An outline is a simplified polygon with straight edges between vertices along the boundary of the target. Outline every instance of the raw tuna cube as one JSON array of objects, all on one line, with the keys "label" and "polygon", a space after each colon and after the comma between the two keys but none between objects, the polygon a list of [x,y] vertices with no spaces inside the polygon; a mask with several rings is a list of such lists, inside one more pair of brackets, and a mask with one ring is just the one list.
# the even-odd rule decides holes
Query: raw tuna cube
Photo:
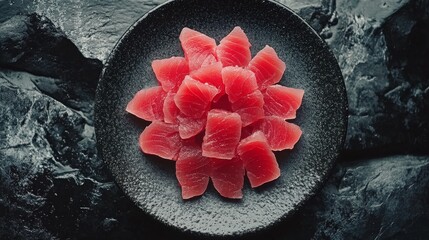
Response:
[{"label": "raw tuna cube", "polygon": [[229,66],[238,66],[243,67],[247,66],[251,59],[251,55],[250,48],[251,45],[246,35],[243,30],[239,27],[235,27],[228,35],[221,40],[218,46],[216,51],[218,59],[224,67]]},{"label": "raw tuna cube", "polygon": [[184,146],[180,151],[179,157],[176,163],[176,176],[178,180],[182,190],[182,199],[188,199],[193,197],[202,195],[205,191],[208,185],[210,172],[211,163],[210,159],[202,156],[201,151],[201,147],[197,145]]},{"label": "raw tuna cube", "polygon": [[177,117],[179,124],[179,133],[181,138],[183,139],[187,139],[192,137],[200,133],[204,128],[206,124],[206,117],[204,116],[200,118],[196,119],[179,114]]},{"label": "raw tuna cube", "polygon": [[184,115],[194,118],[201,118],[207,112],[214,97],[218,92],[217,88],[206,83],[202,83],[194,79],[189,76],[186,76],[174,98],[176,105]]},{"label": "raw tuna cube", "polygon": [[238,157],[234,157],[233,159],[227,161],[223,159],[218,159],[212,158],[211,163],[211,179],[215,188],[220,194],[221,196],[229,198],[238,199],[242,198],[242,191],[244,180],[244,168],[242,160]]},{"label": "raw tuna cube", "polygon": [[233,113],[221,110],[211,110],[208,114],[205,135],[203,141],[202,148],[202,152],[203,156],[207,157],[211,157],[221,159],[231,159],[235,156],[235,152],[237,145],[240,140],[242,124],[240,116],[236,113]]},{"label": "raw tuna cube", "polygon": [[166,96],[163,104],[163,108],[164,120],[166,123],[177,123],[177,117],[179,113],[179,110],[176,105],[174,101],[174,99],[175,93],[171,92],[168,92]]},{"label": "raw tuna cube", "polygon": [[266,115],[269,116],[271,115],[280,117],[284,119],[294,119],[296,116],[296,111],[300,106],[302,102],[304,91],[300,89],[290,88],[279,85],[272,85],[274,86],[269,86],[266,90],[264,94],[264,103],[265,101],[264,110]]},{"label": "raw tuna cube", "polygon": [[225,91],[228,96],[231,103],[233,103],[242,97],[247,95],[258,89],[254,73],[246,69],[239,67],[226,67],[222,69],[222,77],[225,87]]},{"label": "raw tuna cube", "polygon": [[165,92],[171,91],[176,92],[184,78],[189,73],[189,69],[187,61],[182,57],[172,57],[167,59],[155,60],[152,63],[152,68],[154,72],[157,79]]},{"label": "raw tuna cube", "polygon": [[261,131],[257,131],[250,136],[242,140],[239,144],[237,148],[237,152],[244,164],[245,169],[252,188],[258,187],[265,183],[272,181],[276,179],[280,176],[280,170],[274,154],[271,150],[264,135]]},{"label": "raw tuna cube", "polygon": [[250,62],[248,66],[248,69],[255,73],[256,79],[260,90],[263,90],[270,85],[275,84],[279,82],[283,74],[286,69],[286,65],[277,55],[274,49],[267,45],[262,50],[258,52]]},{"label": "raw tuna cube", "polygon": [[182,30],[179,37],[186,60],[187,59],[190,71],[193,71],[216,62],[216,44],[215,40],[199,32],[185,27]]},{"label": "raw tuna cube", "polygon": [[159,121],[154,121],[148,126],[144,129],[139,138],[139,142],[141,149],[144,153],[156,155],[163,158],[171,160],[176,160],[177,156],[182,145],[182,141],[179,135],[178,126],[173,124],[169,124]]},{"label": "raw tuna cube", "polygon": [[273,151],[281,151],[287,149],[293,149],[294,145],[298,142],[302,133],[300,127],[294,124],[287,122],[281,118],[274,116],[268,116],[263,119],[257,122],[255,128],[262,131],[267,139],[268,143]]},{"label": "raw tuna cube", "polygon": [[166,94],[159,85],[155,87],[152,87],[143,89],[136,93],[132,100],[127,104],[126,111],[138,117],[147,121],[162,120],[164,119],[163,108],[163,104]]},{"label": "raw tuna cube", "polygon": [[218,93],[213,100],[214,101],[218,100],[225,93],[224,86],[222,79],[221,71],[222,69],[222,64],[220,63],[214,63],[214,64],[207,66],[201,68],[191,73],[190,76],[196,80],[197,80],[203,83],[207,83],[213,86],[214,86],[218,89]]},{"label": "raw tuna cube", "polygon": [[235,112],[239,114],[241,118],[243,123],[243,127],[245,127],[259,120],[260,119],[264,118],[264,112],[263,108],[264,102],[262,93],[258,90],[254,91],[254,92],[242,97],[232,104],[232,108]]}]

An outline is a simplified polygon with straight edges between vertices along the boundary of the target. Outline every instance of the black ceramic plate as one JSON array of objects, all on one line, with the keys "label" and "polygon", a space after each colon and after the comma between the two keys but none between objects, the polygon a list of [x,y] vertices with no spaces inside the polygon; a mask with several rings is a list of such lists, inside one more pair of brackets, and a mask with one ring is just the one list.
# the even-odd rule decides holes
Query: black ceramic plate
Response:
[{"label": "black ceramic plate", "polygon": [[[263,229],[288,217],[306,200],[320,188],[343,146],[347,121],[347,103],[344,83],[336,60],[323,40],[299,17],[289,9],[275,2],[264,0],[219,0],[215,1],[195,0],[178,0],[165,3],[142,17],[123,36],[113,50],[106,64],[98,86],[96,99],[95,118],[97,145],[101,155],[121,188],[141,209],[161,222],[179,229],[209,235],[238,235]],[[202,197],[186,201],[182,200],[180,188],[176,179],[174,162],[143,154],[138,147],[138,136],[148,123],[136,119],[125,112],[126,105],[137,91],[146,87],[157,85],[151,66],[151,60],[176,56],[183,56],[178,37],[183,27],[190,27],[213,37],[218,41],[232,30],[234,26],[240,26],[246,33],[252,45],[252,56],[267,44],[274,48],[287,65],[287,70],[280,84],[305,90],[303,103],[294,122],[303,128],[302,138],[292,151],[286,151],[276,154],[281,170],[281,178],[254,191],[246,182],[244,189],[244,198],[240,201],[232,201],[221,198],[211,186]]]}]

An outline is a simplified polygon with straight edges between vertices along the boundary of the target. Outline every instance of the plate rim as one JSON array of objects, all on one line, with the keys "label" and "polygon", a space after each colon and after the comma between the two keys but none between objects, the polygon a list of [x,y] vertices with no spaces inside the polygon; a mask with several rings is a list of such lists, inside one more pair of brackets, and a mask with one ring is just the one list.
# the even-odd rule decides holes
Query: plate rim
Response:
[{"label": "plate rim", "polygon": [[[331,48],[323,39],[312,26],[294,11],[284,4],[273,0],[251,0],[254,2],[261,4],[267,3],[272,4],[287,11],[292,15],[297,18],[316,36],[318,40],[335,60],[335,71],[339,73],[342,80],[340,86],[341,90],[339,94],[343,97],[342,122],[343,126],[338,145],[340,151],[335,152],[333,159],[327,168],[326,173],[321,176],[321,180],[315,184],[313,189],[308,192],[307,196],[292,209],[267,225],[261,227],[253,228],[242,231],[238,231],[232,234],[214,234],[182,228],[163,220],[152,214],[139,203],[130,193],[124,185],[120,182],[112,171],[109,163],[104,158],[102,147],[96,140],[96,145],[98,156],[107,167],[108,171],[112,174],[113,180],[129,200],[134,204],[146,215],[160,223],[177,231],[204,237],[246,236],[257,232],[268,231],[292,216],[298,211],[312,198],[320,191],[327,181],[340,157],[346,140],[348,125],[349,107],[346,87],[343,74],[339,65],[338,60]],[[185,2],[188,0],[169,0],[151,9],[137,19],[134,23],[130,25],[117,41],[107,57],[99,77],[95,95],[94,114],[94,126],[96,139],[100,139],[97,129],[101,128],[98,126],[99,112],[98,108],[99,104],[97,99],[100,99],[101,91],[100,84],[107,70],[110,66],[112,61],[117,53],[119,48],[123,41],[130,35],[134,28],[151,15],[155,13],[159,10],[175,2]],[[247,2],[249,0],[234,0],[237,1],[243,1]],[[193,0],[196,1],[205,1],[203,0]]]}]

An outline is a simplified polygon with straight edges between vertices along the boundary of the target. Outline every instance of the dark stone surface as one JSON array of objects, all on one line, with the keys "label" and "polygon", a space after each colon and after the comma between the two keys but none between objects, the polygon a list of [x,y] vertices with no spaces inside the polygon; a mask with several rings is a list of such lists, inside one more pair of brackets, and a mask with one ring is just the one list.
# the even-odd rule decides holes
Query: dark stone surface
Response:
[{"label": "dark stone surface", "polygon": [[315,212],[317,225],[314,237],[318,239],[327,238],[332,239],[423,239],[429,237],[429,229],[425,226],[429,219],[429,210],[427,206],[429,199],[429,194],[427,190],[429,186],[429,160],[428,156],[422,157],[405,155],[401,156],[386,157],[347,164],[340,164],[334,173],[332,178],[324,188],[321,195],[315,199],[320,205]]},{"label": "dark stone surface", "polygon": [[[186,237],[152,221],[131,203],[117,187],[96,153],[92,121],[93,88],[99,69],[97,61],[85,60],[78,49],[87,57],[98,58],[103,62],[116,41],[131,23],[149,9],[163,1],[112,1],[37,0],[33,1],[10,1],[6,4],[0,4],[0,43],[12,38],[12,47],[0,51],[2,65],[50,76],[54,78],[36,76],[0,68],[0,239],[141,239],[155,233],[161,238]],[[347,156],[341,160],[355,159],[360,154],[358,161],[340,163],[322,192],[305,205],[292,219],[268,231],[255,235],[253,239],[365,239],[427,239],[429,235],[426,224],[429,220],[428,204],[429,170],[429,157],[404,155],[369,159],[365,156],[372,151],[379,155],[395,152],[427,152],[429,127],[428,106],[428,32],[429,2],[424,0],[347,1],[313,0],[281,0],[306,19],[329,43],[341,66],[348,90],[350,114],[347,142]],[[29,61],[21,66],[11,58],[3,58],[5,53],[18,57],[23,51],[34,60],[38,53],[48,65],[44,65]],[[43,13],[65,32],[78,48],[69,42],[63,33],[46,20],[38,17],[18,16],[4,24],[11,17],[26,11]],[[38,32],[51,40],[44,42],[32,42],[34,49],[23,48],[29,39],[37,40],[35,30],[42,22],[48,24],[47,29]],[[53,54],[47,42],[60,45],[65,44],[70,51]],[[62,73],[60,66],[65,71],[77,71],[73,79]],[[67,64],[67,57],[80,60]],[[46,66],[57,66],[57,70],[51,72]]]},{"label": "dark stone surface", "polygon": [[259,234],[254,239],[307,239],[427,239],[429,232],[427,225],[429,218],[429,209],[427,205],[429,201],[429,194],[427,190],[429,186],[429,156],[422,156],[399,155],[395,156],[340,163],[334,170],[331,178],[319,194],[304,206],[302,210],[292,219],[284,224],[276,227],[270,231]]},{"label": "dark stone surface", "polygon": [[15,16],[3,22],[0,26],[0,67],[26,71],[35,74],[57,78],[51,79],[46,78],[36,79],[34,83],[41,92],[46,94],[74,109],[83,112],[90,122],[90,112],[92,112],[95,89],[102,65],[99,60],[85,58],[76,46],[68,39],[66,35],[47,18],[34,13],[32,14]]},{"label": "dark stone surface", "polygon": [[428,30],[428,4],[422,1],[359,1],[322,1],[321,7],[306,7],[299,10],[300,15],[304,17],[326,40],[336,55],[343,73],[348,93],[350,117],[346,145],[347,153],[354,155],[370,151],[376,153],[387,153],[428,152],[429,136],[429,109],[428,95],[429,79],[427,59],[429,45]]},{"label": "dark stone surface", "polygon": [[35,0],[31,1],[27,0],[6,0],[12,4],[0,4],[0,23],[19,13],[35,12],[48,18],[53,21],[55,25],[62,29],[72,41],[76,44],[83,54],[87,57],[99,59],[104,62],[114,45],[120,37],[132,23],[145,13],[154,7],[166,1],[166,0],[98,0]]},{"label": "dark stone surface", "polygon": [[69,38],[47,18],[34,13],[32,14],[15,16],[4,22],[0,26],[0,67],[6,67],[29,72],[35,74],[63,79],[70,81],[81,81],[93,88],[96,86],[98,76],[102,66],[99,60],[85,58]]}]

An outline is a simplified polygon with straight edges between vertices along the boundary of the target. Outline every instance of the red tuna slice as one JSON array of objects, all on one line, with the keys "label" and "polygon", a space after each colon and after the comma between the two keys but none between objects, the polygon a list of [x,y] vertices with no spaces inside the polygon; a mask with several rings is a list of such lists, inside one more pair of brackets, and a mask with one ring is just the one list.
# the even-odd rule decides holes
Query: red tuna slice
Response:
[{"label": "red tuna slice", "polygon": [[285,64],[277,55],[274,49],[267,45],[262,50],[258,52],[250,62],[248,66],[248,69],[255,73],[256,79],[258,85],[260,90],[262,90],[271,85],[279,82],[286,68]]},{"label": "red tuna slice", "polygon": [[189,76],[186,76],[174,98],[176,105],[184,115],[194,118],[200,118],[207,112],[214,97],[218,92],[217,88],[206,83],[202,83],[194,79]]},{"label": "red tuna slice", "polygon": [[216,62],[216,54],[215,52],[216,48],[216,44],[215,40],[199,32],[185,27],[182,30],[179,37],[183,51],[184,51],[185,57],[188,61],[189,68],[191,72],[198,69],[201,67],[209,65]]},{"label": "red tuna slice", "polygon": [[296,116],[296,110],[300,107],[304,93],[304,90],[292,88],[285,87],[280,85],[272,85],[274,86],[269,86],[266,90],[264,94],[264,100],[265,104],[264,107],[265,115],[269,116],[271,115],[280,117],[284,119],[294,119]]},{"label": "red tuna slice", "polygon": [[182,199],[188,199],[193,197],[202,195],[205,191],[208,185],[210,172],[210,167],[211,162],[209,158],[203,157],[201,153],[201,147],[198,145],[188,145],[190,146],[185,146],[180,150],[179,157],[176,163],[176,176],[181,187],[182,191]]},{"label": "red tuna slice", "polygon": [[221,196],[228,198],[238,199],[242,198],[242,190],[244,182],[244,168],[242,160],[238,157],[234,157],[234,158],[230,160],[218,159],[211,158],[211,179],[215,188]]},{"label": "red tuna slice", "polygon": [[247,66],[251,59],[251,55],[250,48],[251,45],[246,35],[243,30],[239,27],[235,27],[226,37],[221,40],[216,50],[217,55],[218,59],[224,67],[229,66],[238,66],[243,67]]},{"label": "red tuna slice", "polygon": [[220,63],[216,63],[211,65],[203,67],[195,71],[191,72],[190,76],[196,80],[197,80],[203,83],[207,83],[211,85],[216,87],[218,89],[218,93],[212,101],[216,101],[225,93],[224,86],[222,79],[221,70],[222,72],[222,64]]},{"label": "red tuna slice", "polygon": [[219,109],[232,112],[232,107],[227,95],[222,95],[217,101],[212,103],[211,108],[212,109]]},{"label": "red tuna slice", "polygon": [[179,133],[181,138],[183,139],[187,139],[197,135],[198,134],[203,130],[206,124],[206,117],[204,116],[201,118],[196,119],[185,116],[181,114],[180,113],[177,117],[179,124]]},{"label": "red tuna slice", "polygon": [[294,145],[297,143],[301,136],[302,132],[299,126],[291,123],[287,122],[281,118],[274,116],[268,116],[263,119],[259,121],[255,124],[255,128],[262,131],[267,139],[272,151],[281,151],[287,149],[293,149]]},{"label": "red tuna slice", "polygon": [[171,160],[175,160],[177,156],[182,145],[182,141],[179,135],[178,126],[173,124],[169,124],[159,121],[154,121],[148,126],[144,129],[139,138],[139,142],[141,149],[144,153],[156,155],[163,158]]},{"label": "red tuna slice", "polygon": [[179,110],[176,105],[174,101],[174,99],[175,93],[171,92],[168,92],[166,96],[163,104],[163,108],[164,120],[166,123],[177,123],[177,117],[179,113]]},{"label": "red tuna slice", "polygon": [[236,113],[233,113],[221,110],[214,109],[208,112],[206,128],[205,135],[203,139],[202,150],[203,156],[207,157],[211,157],[221,159],[231,159],[235,156],[235,152],[237,145],[240,140],[242,124],[240,116]]},{"label": "red tuna slice", "polygon": [[280,176],[280,170],[274,154],[271,150],[264,135],[261,131],[257,131],[250,136],[242,140],[239,144],[237,148],[237,152],[242,160],[249,180],[252,188],[258,187],[265,183],[272,181],[276,179]]},{"label": "red tuna slice", "polygon": [[235,112],[239,114],[241,118],[243,123],[243,127],[245,127],[259,120],[264,118],[264,111],[263,109],[264,101],[262,93],[258,90],[254,91],[254,92],[242,97],[238,100],[232,104],[232,108]]},{"label": "red tuna slice", "polygon": [[163,104],[166,94],[160,86],[155,86],[157,87],[152,87],[143,89],[136,93],[132,100],[127,104],[126,111],[138,117],[147,121],[162,120],[164,119],[163,108]]},{"label": "red tuna slice", "polygon": [[258,88],[255,77],[254,73],[246,69],[239,67],[226,67],[222,69],[222,77],[225,87],[225,91],[228,96],[231,103],[233,103],[242,97],[253,92]]},{"label": "red tuna slice", "polygon": [[155,60],[152,63],[152,68],[154,72],[157,79],[165,92],[171,91],[176,92],[178,88],[183,80],[185,76],[189,74],[189,69],[188,64],[185,58],[181,57],[172,57],[167,59]]}]

